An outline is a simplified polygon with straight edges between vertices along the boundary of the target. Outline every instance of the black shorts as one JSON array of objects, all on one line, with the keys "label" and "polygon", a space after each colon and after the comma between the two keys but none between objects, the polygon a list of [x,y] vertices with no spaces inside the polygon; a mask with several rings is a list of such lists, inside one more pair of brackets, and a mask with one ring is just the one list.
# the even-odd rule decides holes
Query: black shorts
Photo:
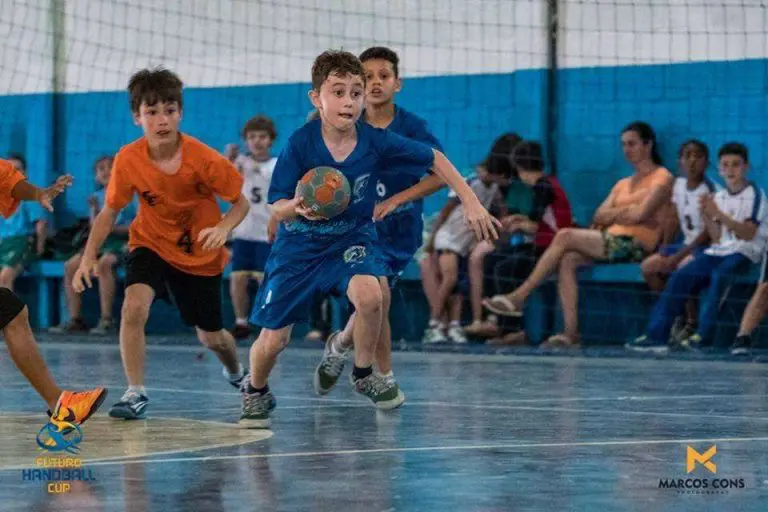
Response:
[{"label": "black shorts", "polygon": [[156,297],[176,305],[185,324],[196,327],[207,332],[215,332],[223,329],[222,308],[222,274],[214,276],[200,276],[187,273],[174,267],[148,248],[140,247],[130,252],[126,261],[126,287],[135,284],[146,284],[154,289]]},{"label": "black shorts", "polygon": [[0,330],[2,330],[22,312],[25,306],[24,302],[13,292],[4,287],[0,289]]}]

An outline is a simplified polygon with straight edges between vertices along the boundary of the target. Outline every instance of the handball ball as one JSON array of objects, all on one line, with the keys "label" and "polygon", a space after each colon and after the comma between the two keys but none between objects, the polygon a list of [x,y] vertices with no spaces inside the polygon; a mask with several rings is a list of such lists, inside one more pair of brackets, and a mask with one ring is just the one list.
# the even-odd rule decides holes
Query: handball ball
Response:
[{"label": "handball ball", "polygon": [[342,213],[349,206],[351,191],[349,180],[338,170],[331,167],[322,166],[311,169],[302,177],[297,186],[296,194],[302,197],[305,206],[309,208],[317,215],[330,219]]}]

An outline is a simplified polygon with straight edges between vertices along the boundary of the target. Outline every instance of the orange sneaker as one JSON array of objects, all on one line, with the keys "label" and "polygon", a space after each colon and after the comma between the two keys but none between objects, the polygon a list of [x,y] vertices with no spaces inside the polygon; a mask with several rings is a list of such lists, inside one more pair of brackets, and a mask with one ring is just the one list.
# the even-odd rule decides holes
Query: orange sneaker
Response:
[{"label": "orange sneaker", "polygon": [[107,396],[107,390],[104,388],[96,388],[91,390],[79,392],[69,391],[63,391],[57,402],[52,418],[59,421],[67,422],[79,425],[86,421],[96,411]]}]

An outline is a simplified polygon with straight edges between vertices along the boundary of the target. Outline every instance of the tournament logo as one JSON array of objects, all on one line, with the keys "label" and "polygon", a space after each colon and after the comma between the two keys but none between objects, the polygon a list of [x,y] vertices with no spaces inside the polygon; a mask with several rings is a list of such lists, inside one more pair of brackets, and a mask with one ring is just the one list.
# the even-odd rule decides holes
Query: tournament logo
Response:
[{"label": "tournament logo", "polygon": [[78,445],[82,442],[83,436],[79,426],[68,421],[63,421],[52,419],[49,423],[45,424],[39,431],[36,438],[36,441],[39,447],[50,452],[65,452],[74,454],[79,451]]},{"label": "tournament logo", "polygon": [[353,187],[353,203],[356,203],[364,199],[370,178],[370,174],[365,174],[355,179]]},{"label": "tournament logo", "polygon": [[361,262],[365,259],[366,255],[366,250],[365,246],[350,246],[344,253],[343,257],[345,263],[354,265],[355,264]]}]

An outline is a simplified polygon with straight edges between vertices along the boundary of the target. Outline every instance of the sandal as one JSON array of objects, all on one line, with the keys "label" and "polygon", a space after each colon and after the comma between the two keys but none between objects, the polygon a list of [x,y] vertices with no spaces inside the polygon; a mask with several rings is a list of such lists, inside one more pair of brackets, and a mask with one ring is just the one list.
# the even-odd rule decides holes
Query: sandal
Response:
[{"label": "sandal", "polygon": [[515,331],[507,334],[499,338],[494,338],[487,341],[485,345],[498,346],[519,346],[528,344],[528,339],[524,331]]},{"label": "sandal", "polygon": [[474,322],[463,329],[465,333],[472,336],[483,337],[492,337],[500,335],[501,333],[497,324],[487,320],[486,321]]},{"label": "sandal", "polygon": [[577,349],[581,347],[580,341],[577,339],[563,333],[559,333],[549,337],[549,338],[539,346],[544,349],[561,348],[568,348]]},{"label": "sandal", "polygon": [[487,309],[493,313],[502,316],[521,317],[523,314],[521,310],[509,299],[507,295],[497,295],[490,298],[484,299],[482,304]]}]

